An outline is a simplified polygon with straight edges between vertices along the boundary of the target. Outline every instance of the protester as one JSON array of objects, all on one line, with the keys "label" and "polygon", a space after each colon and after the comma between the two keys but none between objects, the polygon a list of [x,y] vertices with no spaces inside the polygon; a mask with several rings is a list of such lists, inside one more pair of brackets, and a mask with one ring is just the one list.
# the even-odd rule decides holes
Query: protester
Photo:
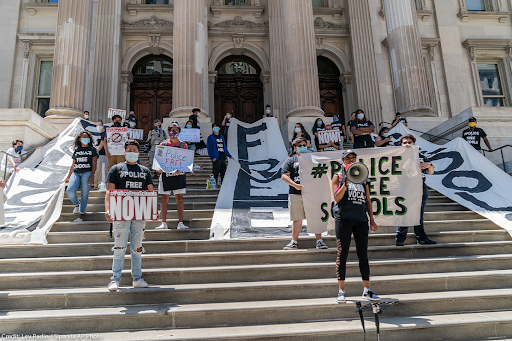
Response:
[{"label": "protester", "polygon": [[347,180],[346,171],[351,164],[357,161],[357,155],[353,150],[348,150],[342,154],[343,167],[342,171],[332,178],[332,190],[336,204],[334,210],[336,239],[338,248],[336,266],[339,290],[336,302],[341,303],[345,302],[345,288],[346,262],[348,258],[352,233],[354,236],[356,251],[359,261],[359,267],[363,282],[364,289],[362,298],[374,301],[381,299],[370,290],[370,271],[367,251],[368,245],[368,239],[369,227],[373,233],[378,229],[374,219],[369,187],[370,180],[367,180],[361,184],[355,184]]},{"label": "protester", "polygon": [[201,110],[199,108],[196,108],[192,109],[192,115],[189,116],[189,120],[193,121],[192,122],[192,128],[200,128],[198,122],[198,118],[200,115]]},{"label": "protester", "polygon": [[113,227],[114,245],[113,249],[114,253],[112,269],[113,273],[111,281],[108,285],[108,290],[113,291],[118,290],[122,272],[128,239],[130,236],[131,266],[131,275],[133,280],[132,285],[137,288],[145,288],[149,286],[142,277],[141,262],[141,255],[144,251],[142,247],[142,243],[146,221],[116,221],[114,222],[110,214],[110,191],[116,189],[153,190],[153,183],[150,170],[148,168],[137,163],[139,156],[139,143],[134,140],[128,140],[125,144],[125,153],[126,161],[115,165],[110,169],[107,180],[107,191],[105,197],[105,215],[108,222],[113,223]]},{"label": "protester", "polygon": [[88,121],[90,118],[90,113],[88,111],[84,111],[83,116],[84,119]]},{"label": "protester", "polygon": [[408,122],[407,122],[406,118],[402,117],[402,114],[399,112],[397,112],[395,116],[395,119],[393,120],[391,128],[395,127],[398,123],[402,122],[406,127],[408,126]]},{"label": "protester", "polygon": [[135,117],[134,111],[130,111],[127,119],[128,122],[135,122],[135,126],[137,126],[138,122],[136,118]]},{"label": "protester", "polygon": [[161,125],[161,121],[157,118],[154,122],[154,129],[153,129],[148,133],[147,142],[151,145],[149,153],[149,161],[148,168],[152,168],[155,150],[157,145],[158,145],[169,138],[169,137],[166,131],[162,129]]},{"label": "protester", "polygon": [[[196,149],[196,143],[189,141],[183,141],[186,142],[188,149],[194,151],[195,153]],[[191,129],[193,128],[193,124],[192,120],[189,119],[186,123],[184,128]]]},{"label": "protester", "polygon": [[384,127],[379,130],[379,135],[375,140],[375,145],[378,147],[384,147],[393,146],[392,142],[391,141],[392,137],[390,136],[389,135],[389,128],[385,127]]},{"label": "protester", "polygon": [[[307,148],[310,148],[311,142],[311,137],[307,132],[304,127],[302,123],[297,123],[295,124],[294,133],[291,141],[293,142],[296,138],[301,137],[305,138],[307,142]],[[293,151],[293,145],[292,147],[292,151]],[[292,153],[290,155],[294,153],[292,152]]]},{"label": "protester", "polygon": [[18,172],[21,168],[19,166],[21,163],[24,155],[25,155],[31,151],[36,149],[43,148],[42,146],[39,146],[26,151],[23,150],[24,146],[24,142],[21,140],[16,140],[12,142],[12,147],[5,152],[9,155],[4,154],[0,167],[1,171],[0,176],[3,179],[5,174],[5,180],[9,179],[10,175],[14,172]]},{"label": "protester", "polygon": [[[220,133],[220,125],[217,123],[212,123],[212,129],[213,133],[207,138],[207,148],[209,157],[212,161],[213,171],[213,175],[215,180],[219,187],[223,181],[226,170],[226,157],[233,159],[227,148],[224,138]],[[221,181],[218,183],[218,176],[220,172]]]},{"label": "protester", "polygon": [[351,120],[347,123],[346,130],[347,128],[347,137],[349,142],[353,144],[354,142],[354,137],[351,131],[351,126],[352,122],[356,122],[357,113],[356,112],[352,112],[351,116]]},{"label": "protester", "polygon": [[313,135],[315,136],[314,141],[316,150],[318,151],[320,150],[318,136],[318,131],[322,131],[325,130],[325,125],[322,119],[323,118],[317,118],[312,128]]},{"label": "protester", "polygon": [[6,202],[6,197],[4,189],[5,189],[6,185],[6,184],[3,178],[1,179],[0,180],[0,226],[4,225],[5,224],[4,205],[5,200]]},{"label": "protester", "polygon": [[471,117],[468,122],[469,128],[465,129],[462,134],[462,137],[477,150],[481,151],[480,140],[482,137],[485,143],[488,148],[489,152],[492,152],[493,150],[488,139],[487,140],[487,135],[483,129],[476,127],[477,121],[475,117]]},{"label": "protester", "polygon": [[228,132],[231,122],[230,123],[231,117],[232,117],[230,113],[226,113],[223,120],[221,124],[223,128],[224,126],[224,135],[226,143],[227,143],[228,139]]},{"label": "protester", "polygon": [[263,116],[263,118],[269,117],[273,117],[271,106],[268,103],[265,108],[265,112]]},{"label": "protester", "polygon": [[[111,155],[108,148],[108,146],[107,135],[106,130],[102,136],[104,140],[105,155],[106,155],[108,162],[108,166],[109,170],[116,164],[120,163],[124,161],[124,156],[122,155]],[[112,126],[116,128],[120,128],[123,126],[121,122],[122,122],[122,117],[119,115],[113,115],[112,118],[113,125]]]},{"label": "protester", "polygon": [[97,166],[96,171],[94,175],[94,185],[95,189],[99,189],[100,182],[101,183],[106,185],[106,178],[108,174],[108,161],[106,155],[106,132],[104,128],[103,121],[99,119],[95,126],[100,134],[100,138],[96,142],[96,148],[98,152],[99,156],[97,162]]},{"label": "protester", "polygon": [[[281,179],[289,185],[289,201],[290,219],[292,222],[292,240],[283,248],[286,250],[294,250],[298,249],[298,240],[302,227],[302,222],[306,219],[301,191],[304,186],[300,184],[299,164],[298,157],[302,154],[308,152],[307,147],[307,140],[303,137],[298,137],[292,142],[295,152],[290,158],[289,156],[283,165]],[[316,249],[328,249],[327,245],[322,240],[321,234],[315,234],[316,240]]]},{"label": "protester", "polygon": [[[323,144],[319,144],[320,150],[325,151],[332,151],[339,150],[340,144],[339,142],[328,141],[330,142]],[[326,125],[325,128],[326,131],[330,131],[333,130],[333,129],[331,125]]]},{"label": "protester", "polygon": [[333,121],[331,124],[332,129],[334,130],[338,130],[340,131],[341,139],[340,137],[339,148],[340,150],[343,149],[344,136],[345,138],[346,134],[347,136],[344,122],[340,120],[339,115],[340,114],[335,113],[333,117]]},{"label": "protester", "polygon": [[[436,244],[438,243],[428,238],[424,230],[424,216],[425,208],[428,198],[428,188],[425,182],[425,174],[434,174],[434,167],[428,158],[420,151],[419,156],[420,161],[419,166],[422,172],[423,184],[423,191],[420,216],[420,224],[414,227],[414,232],[418,244]],[[396,246],[403,246],[407,236],[408,227],[404,227],[398,226],[396,236]],[[416,139],[412,134],[408,134],[401,137],[400,144],[405,147],[410,148],[415,145]]]},{"label": "protester", "polygon": [[[68,174],[65,180],[66,183],[69,183],[67,189],[67,195],[75,207],[73,211],[74,214],[79,214],[79,217],[73,222],[83,222],[83,217],[87,208],[90,188],[94,183],[94,176],[97,165],[98,153],[96,149],[93,145],[93,138],[89,131],[83,131],[75,137],[73,145],[75,149],[72,158],[73,160]],[[80,186],[81,192],[81,198],[79,202],[76,193]]]},{"label": "protester", "polygon": [[[177,206],[177,210],[179,222],[177,228],[178,229],[186,229],[190,228],[183,223],[184,215],[184,210],[183,195],[186,194],[186,174],[176,170],[173,174],[164,173],[163,170],[157,170],[160,174],[158,189],[158,193],[162,195],[161,210],[161,214],[162,224],[155,229],[168,229],[166,218],[168,206],[169,196],[174,193]],[[188,149],[187,143],[179,141],[179,136],[181,129],[177,122],[172,122],[168,129],[169,139],[160,143],[160,146],[164,146]]]},{"label": "protester", "polygon": [[374,132],[375,127],[373,123],[367,119],[365,114],[360,108],[357,112],[357,120],[351,123],[350,129],[354,137],[354,141],[353,148],[367,148],[374,147],[375,144],[370,134]]},{"label": "protester", "polygon": [[137,119],[136,121],[135,117],[131,117],[127,119],[129,127],[129,128],[133,129],[137,129]]}]

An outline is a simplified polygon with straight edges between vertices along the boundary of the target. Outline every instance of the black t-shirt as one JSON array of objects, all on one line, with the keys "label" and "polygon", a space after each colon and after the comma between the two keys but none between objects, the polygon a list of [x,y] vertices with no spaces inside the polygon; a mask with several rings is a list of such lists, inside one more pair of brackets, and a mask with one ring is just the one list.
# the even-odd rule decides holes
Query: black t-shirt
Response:
[{"label": "black t-shirt", "polygon": [[[306,133],[303,135],[300,136],[303,137],[311,143],[311,138],[309,134],[307,133]],[[294,134],[292,138],[292,141],[290,142],[292,142],[298,137],[296,132],[294,132]]]},{"label": "black t-shirt", "polygon": [[[367,128],[374,125],[371,121],[367,120],[361,122],[351,121],[350,125],[350,129],[351,131],[353,126],[357,129],[362,128]],[[368,132],[367,134],[363,134],[358,136],[354,135],[354,142],[373,142],[373,140],[370,134]]]},{"label": "black t-shirt", "polygon": [[[406,119],[407,118],[401,117],[398,119],[398,121],[397,125],[400,122],[404,122],[402,123],[406,124],[408,123]],[[396,117],[391,124],[395,124],[396,120],[397,121]]]},{"label": "black t-shirt", "polygon": [[223,160],[225,159],[225,155],[224,144],[222,139],[219,134],[215,136],[216,138],[217,146],[219,154],[219,160]]},{"label": "black t-shirt", "polygon": [[148,185],[152,185],[153,183],[150,170],[146,167],[138,164],[134,165],[130,165],[125,162],[114,165],[108,173],[107,180],[108,183],[113,183],[116,189],[123,189],[144,190],[148,190]]},{"label": "black t-shirt", "polygon": [[[99,153],[97,154],[102,155],[106,155],[105,150],[105,148],[103,148],[97,152]],[[103,138],[99,139],[97,141],[97,146],[98,148],[101,143]]]},{"label": "black t-shirt", "polygon": [[74,172],[79,173],[83,173],[87,172],[92,171],[93,158],[99,156],[97,150],[91,144],[86,147],[80,147],[75,150],[71,159],[75,160],[75,164],[73,170]]},{"label": "black t-shirt", "polygon": [[[326,130],[325,127],[325,125],[323,128],[316,125],[312,128],[313,134],[317,133],[317,132]],[[316,149],[318,150],[320,149],[319,144],[319,140],[317,136],[316,135],[314,140]]]},{"label": "black t-shirt", "polygon": [[[390,140],[379,146],[377,147],[386,147],[392,145],[392,144],[391,140]],[[378,136],[383,140],[387,139],[388,138],[381,135]]]},{"label": "black t-shirt", "polygon": [[[366,207],[366,189],[367,181],[362,184],[349,183],[345,192],[345,194],[341,200],[338,204],[339,210],[339,214],[336,218],[343,220],[362,222],[367,222],[368,220],[367,212]],[[345,181],[343,177],[340,177],[340,181]]]},{"label": "black t-shirt", "polygon": [[[431,163],[431,160],[426,156],[422,153],[420,151],[419,156],[419,163]],[[424,183],[425,181],[425,174],[427,174],[427,170],[425,169],[426,170],[422,170],[422,176]]]},{"label": "black t-shirt", "polygon": [[[296,184],[300,184],[299,163],[297,154],[295,154],[290,157],[288,157],[283,166],[282,170],[282,174],[289,173],[290,173],[290,177]],[[301,191],[294,188],[294,187],[290,186],[289,193],[290,194],[301,194]]]},{"label": "black t-shirt", "polygon": [[481,150],[480,143],[480,139],[485,137],[487,136],[483,129],[477,127],[473,128],[473,129],[469,128],[463,131],[462,136],[463,138],[477,150]]},{"label": "black t-shirt", "polygon": [[344,122],[342,121],[332,122],[331,126],[333,129],[334,130],[339,130],[341,134],[341,136],[345,136],[344,135],[343,131],[342,126],[344,126]]}]

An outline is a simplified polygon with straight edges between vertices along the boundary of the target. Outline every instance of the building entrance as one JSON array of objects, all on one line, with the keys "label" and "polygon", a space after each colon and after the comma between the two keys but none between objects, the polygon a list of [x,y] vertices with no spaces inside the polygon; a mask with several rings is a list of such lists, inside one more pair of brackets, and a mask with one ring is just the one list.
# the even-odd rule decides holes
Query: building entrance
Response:
[{"label": "building entrance", "polygon": [[319,78],[320,94],[321,108],[325,113],[326,116],[331,116],[336,113],[338,113],[342,119],[344,116],[344,110],[342,93],[342,89],[339,78],[340,78],[340,72],[337,67],[336,64],[326,57],[319,56],[317,59]]}]

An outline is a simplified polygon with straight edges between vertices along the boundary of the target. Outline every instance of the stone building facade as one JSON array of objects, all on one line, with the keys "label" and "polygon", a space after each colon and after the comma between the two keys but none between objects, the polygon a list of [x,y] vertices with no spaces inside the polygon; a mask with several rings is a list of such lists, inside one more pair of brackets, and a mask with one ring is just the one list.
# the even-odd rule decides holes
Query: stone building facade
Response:
[{"label": "stone building facade", "polygon": [[[338,113],[348,121],[352,111],[363,108],[374,123],[391,122],[396,111],[404,112],[412,127],[425,132],[431,130],[450,139],[464,126],[468,117],[476,115],[489,132],[494,147],[509,142],[512,123],[512,59],[511,0],[10,0],[0,2],[2,14],[0,54],[6,73],[0,79],[0,114],[0,125],[5,127],[14,109],[30,109],[44,118],[44,123],[59,129],[86,110],[90,111],[93,119],[106,119],[108,107],[134,110],[142,128],[149,130],[155,118],[184,121],[194,107],[201,107],[203,122],[221,121],[227,111],[243,121],[252,122],[261,117],[266,104],[270,104],[283,130],[283,137],[288,138],[295,122],[303,122],[309,131],[316,117]],[[35,120],[28,114],[25,125]]]}]

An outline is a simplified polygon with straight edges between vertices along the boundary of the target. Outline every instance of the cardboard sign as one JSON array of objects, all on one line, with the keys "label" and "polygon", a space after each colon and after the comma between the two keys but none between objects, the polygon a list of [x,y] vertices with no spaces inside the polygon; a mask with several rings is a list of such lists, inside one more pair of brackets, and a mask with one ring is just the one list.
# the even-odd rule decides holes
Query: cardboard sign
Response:
[{"label": "cardboard sign", "polygon": [[144,131],[143,129],[128,129],[130,139],[141,140],[143,139],[143,135]]},{"label": "cardboard sign", "polygon": [[128,139],[128,127],[122,127],[120,128],[106,128],[107,136],[107,142],[108,150],[111,155],[124,155],[125,148],[125,144]]},{"label": "cardboard sign", "polygon": [[153,169],[158,170],[160,169],[167,173],[177,170],[181,172],[191,172],[193,169],[194,155],[194,151],[180,148],[163,146],[156,146],[155,155],[153,162]]},{"label": "cardboard sign", "polygon": [[158,216],[158,191],[143,190],[139,191],[127,190],[110,190],[110,212],[111,218],[115,221],[133,221],[156,220]]},{"label": "cardboard sign", "polygon": [[108,111],[108,118],[111,119],[114,115],[118,115],[122,117],[123,121],[126,117],[127,110],[123,109],[119,109],[111,108],[109,106]]},{"label": "cardboard sign", "polygon": [[341,140],[341,134],[339,130],[326,130],[322,131],[318,131],[318,139],[320,144],[326,144],[330,142],[340,142]]},{"label": "cardboard sign", "polygon": [[200,129],[196,128],[186,128],[181,130],[179,137],[180,140],[186,142],[200,142]]}]

